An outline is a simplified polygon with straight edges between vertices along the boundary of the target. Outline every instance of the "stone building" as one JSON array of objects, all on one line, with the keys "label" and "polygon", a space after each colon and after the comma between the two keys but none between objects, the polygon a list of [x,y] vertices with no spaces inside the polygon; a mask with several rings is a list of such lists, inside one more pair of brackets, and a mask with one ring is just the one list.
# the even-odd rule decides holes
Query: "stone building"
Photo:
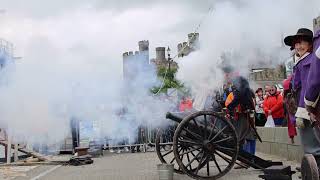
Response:
[{"label": "stone building", "polygon": [[252,74],[251,72],[250,79],[252,80],[258,85],[261,87],[266,86],[264,85],[282,84],[282,82],[285,78],[286,80],[286,69],[284,65],[278,65],[277,67],[273,68],[265,68],[267,67],[261,68],[256,68],[252,69]]},{"label": "stone building", "polygon": [[186,56],[192,52],[198,50],[200,48],[199,41],[199,33],[189,33],[188,36],[188,42],[183,42],[178,44],[177,47],[178,53],[178,57],[182,57]]}]

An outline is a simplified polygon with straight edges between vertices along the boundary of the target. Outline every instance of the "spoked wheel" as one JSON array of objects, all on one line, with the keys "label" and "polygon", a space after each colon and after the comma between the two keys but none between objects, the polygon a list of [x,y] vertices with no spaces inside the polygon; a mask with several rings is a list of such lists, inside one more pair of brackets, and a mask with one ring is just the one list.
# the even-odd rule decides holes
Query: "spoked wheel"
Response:
[{"label": "spoked wheel", "polygon": [[301,166],[301,170],[302,180],[319,180],[319,176],[318,167],[315,159],[313,155],[311,154],[305,154],[302,160]]},{"label": "spoked wheel", "polygon": [[160,128],[157,133],[156,138],[156,144],[155,144],[157,155],[161,162],[167,164],[174,164],[174,171],[181,174],[183,173],[178,164],[176,163],[175,158],[173,152],[173,144],[172,139],[174,134],[175,128],[176,127],[169,127],[169,128],[164,131],[164,130]]},{"label": "spoked wheel", "polygon": [[199,111],[184,118],[177,128],[173,138],[173,150],[176,160],[183,172],[196,179],[210,179],[214,180],[221,177],[231,170],[237,159],[239,148],[238,136],[233,125],[223,117],[211,111]]}]

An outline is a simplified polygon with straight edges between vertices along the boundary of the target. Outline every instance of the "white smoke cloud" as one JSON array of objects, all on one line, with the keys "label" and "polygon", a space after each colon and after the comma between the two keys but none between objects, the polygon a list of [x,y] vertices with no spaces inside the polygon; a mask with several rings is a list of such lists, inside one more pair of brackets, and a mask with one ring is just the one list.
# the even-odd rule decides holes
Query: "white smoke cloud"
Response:
[{"label": "white smoke cloud", "polygon": [[[154,19],[165,18],[167,10],[166,6],[153,7],[147,10],[141,9],[130,9],[121,13],[115,14],[107,10],[96,11],[96,9],[80,6],[63,12],[57,15],[41,18],[24,17],[20,14],[7,14],[0,18],[4,27],[0,31],[0,36],[12,42],[16,49],[15,54],[22,57],[1,71],[0,101],[1,127],[7,127],[9,132],[16,139],[37,142],[41,141],[54,142],[63,139],[70,130],[70,119],[74,117],[83,120],[97,120],[101,129],[101,137],[107,136],[121,139],[129,134],[133,136],[138,125],[150,123],[154,127],[163,123],[165,114],[171,103],[154,100],[146,86],[154,83],[154,73],[140,72],[135,89],[129,89],[123,90],[122,71],[122,55],[124,51],[138,49],[137,42],[143,39],[148,39],[151,43],[150,51],[161,43],[165,43],[165,38],[170,28],[181,21],[176,19],[168,20],[164,23],[154,23]],[[117,111],[125,106],[129,108],[129,116],[136,120],[130,123],[119,120]],[[125,104],[123,95],[128,95],[130,102]],[[172,11],[172,15],[179,16],[183,12]],[[186,34],[178,31],[177,34]]]},{"label": "white smoke cloud", "polygon": [[222,87],[224,76],[221,70],[217,67],[222,61],[221,55],[225,55],[231,63],[235,70],[245,77],[249,75],[249,65],[274,66],[282,63],[290,57],[289,47],[281,47],[284,36],[295,34],[298,28],[303,27],[312,29],[312,21],[319,13],[320,2],[315,0],[306,2],[302,0],[260,1],[249,0],[237,1],[227,0],[229,1],[219,1],[214,4],[214,9],[212,14],[206,18],[200,29],[200,50],[191,54],[179,61],[179,66],[178,77],[193,89],[194,94],[201,94],[210,90]]}]

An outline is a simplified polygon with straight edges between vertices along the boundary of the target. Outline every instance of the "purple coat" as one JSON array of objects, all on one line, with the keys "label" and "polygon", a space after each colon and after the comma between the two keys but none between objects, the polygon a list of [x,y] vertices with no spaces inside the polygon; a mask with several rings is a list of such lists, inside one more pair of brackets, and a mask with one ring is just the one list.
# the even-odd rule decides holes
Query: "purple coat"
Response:
[{"label": "purple coat", "polygon": [[305,101],[306,105],[314,107],[318,104],[317,101],[320,101],[319,99],[320,97],[320,58],[319,58],[315,55],[315,51],[319,48],[320,48],[320,30],[315,34],[314,39],[314,53],[312,53],[311,61],[311,65],[309,75],[307,79],[307,86],[305,90]]},{"label": "purple coat", "polygon": [[311,61],[312,54],[309,54],[298,62],[295,66],[294,68],[293,87],[298,93],[298,99],[299,97],[298,106],[304,108],[305,108],[304,97],[305,92],[306,90],[308,74],[310,69]]}]

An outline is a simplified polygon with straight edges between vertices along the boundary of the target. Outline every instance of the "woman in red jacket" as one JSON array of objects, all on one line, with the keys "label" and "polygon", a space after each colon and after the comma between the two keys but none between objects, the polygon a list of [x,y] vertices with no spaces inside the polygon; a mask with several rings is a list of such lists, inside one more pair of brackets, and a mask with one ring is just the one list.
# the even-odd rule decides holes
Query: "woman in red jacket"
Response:
[{"label": "woman in red jacket", "polygon": [[266,115],[267,116],[271,115],[274,120],[275,125],[278,126],[282,126],[284,119],[284,113],[283,102],[283,98],[280,92],[277,91],[277,87],[276,86],[272,86],[269,91],[270,95],[268,95],[264,101],[263,106],[264,111]]}]

